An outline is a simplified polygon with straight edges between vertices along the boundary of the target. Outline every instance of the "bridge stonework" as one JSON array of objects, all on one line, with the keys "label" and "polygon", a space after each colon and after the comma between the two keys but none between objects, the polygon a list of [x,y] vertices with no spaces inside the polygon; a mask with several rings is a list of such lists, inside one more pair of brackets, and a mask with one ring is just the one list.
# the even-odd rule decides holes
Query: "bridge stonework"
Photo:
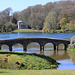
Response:
[{"label": "bridge stonework", "polygon": [[66,39],[56,39],[48,38],[44,38],[38,37],[40,38],[36,37],[34,38],[22,38],[14,39],[4,40],[0,40],[0,49],[1,51],[1,46],[4,45],[8,45],[9,47],[9,51],[12,51],[12,46],[15,44],[21,44],[23,47],[23,51],[27,52],[25,51],[27,51],[27,47],[30,43],[35,42],[37,42],[40,46],[40,51],[44,51],[44,46],[48,43],[52,43],[54,47],[54,51],[58,50],[58,46],[62,43],[63,43],[65,47],[64,50],[67,50],[67,48],[70,43],[70,41]]}]

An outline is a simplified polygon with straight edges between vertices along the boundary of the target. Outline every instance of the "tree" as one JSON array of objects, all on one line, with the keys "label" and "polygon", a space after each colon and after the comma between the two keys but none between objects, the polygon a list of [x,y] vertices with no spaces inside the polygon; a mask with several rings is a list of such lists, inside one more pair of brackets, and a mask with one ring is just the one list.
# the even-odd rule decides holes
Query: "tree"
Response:
[{"label": "tree", "polygon": [[11,32],[11,31],[16,29],[17,27],[17,25],[13,23],[10,21],[5,24],[6,26],[6,32]]},{"label": "tree", "polygon": [[68,24],[68,19],[66,18],[62,18],[60,21],[60,25],[61,29],[65,29],[67,22]]},{"label": "tree", "polygon": [[30,17],[30,23],[32,28],[37,29],[39,30],[43,28],[43,23],[44,19],[43,16],[44,18],[43,13],[42,15],[39,11],[38,13],[32,13]]},{"label": "tree", "polygon": [[10,21],[10,18],[11,8],[8,8],[4,10],[0,13],[0,28],[1,32],[4,32],[5,30],[5,26],[6,28],[5,24]]},{"label": "tree", "polygon": [[4,26],[6,22],[5,18],[4,18],[2,13],[0,13],[0,28],[1,32],[4,32],[4,27],[6,26]]},{"label": "tree", "polygon": [[14,17],[12,17],[11,22],[15,24],[17,24],[17,19]]},{"label": "tree", "polygon": [[66,28],[67,30],[71,30],[75,28],[74,26],[74,22],[73,21],[69,21],[71,22],[66,24]]},{"label": "tree", "polygon": [[5,21],[10,21],[10,16],[12,9],[10,8],[5,9],[3,12],[2,10],[3,17],[7,20]]},{"label": "tree", "polygon": [[43,29],[46,29],[44,30],[48,29],[48,30],[52,29],[56,29],[57,21],[57,16],[56,12],[50,12],[46,18],[45,20]]}]

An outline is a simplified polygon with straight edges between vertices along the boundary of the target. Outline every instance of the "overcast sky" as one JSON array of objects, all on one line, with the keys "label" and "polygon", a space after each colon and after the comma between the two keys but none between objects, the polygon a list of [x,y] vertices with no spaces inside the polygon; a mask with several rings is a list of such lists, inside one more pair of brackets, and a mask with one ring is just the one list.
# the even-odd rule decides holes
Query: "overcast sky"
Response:
[{"label": "overcast sky", "polygon": [[39,4],[45,5],[45,4],[49,2],[60,1],[58,0],[0,0],[0,11],[2,11],[7,8],[10,7],[11,7],[13,11],[20,11],[27,8],[29,6],[33,6]]}]

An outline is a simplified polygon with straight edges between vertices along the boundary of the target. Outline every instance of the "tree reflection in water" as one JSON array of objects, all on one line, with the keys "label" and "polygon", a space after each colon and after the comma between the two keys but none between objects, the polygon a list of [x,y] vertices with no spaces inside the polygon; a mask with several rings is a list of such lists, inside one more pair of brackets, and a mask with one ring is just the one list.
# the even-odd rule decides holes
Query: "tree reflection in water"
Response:
[{"label": "tree reflection in water", "polygon": [[75,64],[75,52],[69,52],[70,59],[71,59],[74,64]]}]

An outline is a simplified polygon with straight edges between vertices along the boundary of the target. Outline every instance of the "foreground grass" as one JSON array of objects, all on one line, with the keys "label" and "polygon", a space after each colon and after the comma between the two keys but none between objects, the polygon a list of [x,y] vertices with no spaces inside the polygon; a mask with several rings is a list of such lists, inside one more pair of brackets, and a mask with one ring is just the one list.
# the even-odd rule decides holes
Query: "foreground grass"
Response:
[{"label": "foreground grass", "polygon": [[17,52],[1,51],[0,52],[0,68],[3,69],[9,69],[22,70],[41,70],[48,69],[57,68],[58,64],[59,63],[55,62],[57,61],[47,56],[43,55],[35,54],[36,53],[30,54],[32,53]]},{"label": "foreground grass", "polygon": [[0,75],[75,75],[75,70],[8,70],[0,69]]},{"label": "foreground grass", "polygon": [[13,31],[11,32],[35,32],[31,29],[18,29]]}]

